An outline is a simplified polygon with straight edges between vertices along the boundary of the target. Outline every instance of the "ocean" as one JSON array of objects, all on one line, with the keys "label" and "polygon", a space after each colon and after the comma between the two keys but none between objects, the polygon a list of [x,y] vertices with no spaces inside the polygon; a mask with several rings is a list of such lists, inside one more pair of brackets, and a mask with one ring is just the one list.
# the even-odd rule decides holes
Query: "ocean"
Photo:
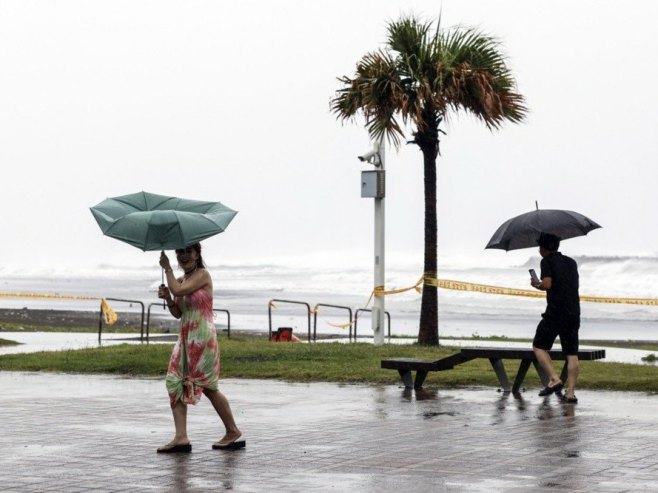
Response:
[{"label": "ocean", "polygon": [[[208,265],[215,286],[215,307],[230,311],[232,330],[250,330],[267,331],[271,320],[272,328],[290,327],[303,339],[314,326],[318,334],[347,336],[348,330],[336,326],[348,323],[348,311],[372,307],[372,302],[367,305],[372,287],[372,265],[351,265],[336,260],[324,262],[316,260],[312,262],[238,262]],[[56,294],[66,296],[102,297],[141,301],[158,317],[165,316],[156,296],[161,274],[157,266],[125,267],[104,265],[84,270],[15,272],[0,267],[0,293]],[[537,299],[439,289],[439,337],[504,336],[511,338],[531,338],[545,305],[544,299]],[[634,298],[658,298],[658,256],[573,256],[579,265],[582,295]],[[592,303],[582,303],[581,338],[597,340],[658,340],[658,306]],[[530,254],[525,260],[482,266],[464,259],[454,260],[440,257],[439,278],[520,289],[529,289],[528,267],[539,270],[539,256]],[[413,290],[386,297],[386,309],[390,316],[392,336],[417,336],[421,296]],[[0,297],[0,308],[27,308],[98,311],[100,302],[75,299],[44,299],[21,297]],[[412,262],[387,261],[386,289],[410,287],[416,284],[422,271]],[[369,312],[359,312],[357,324],[358,336],[371,336]],[[110,302],[116,312],[140,310],[136,303]],[[343,308],[319,306],[316,325],[301,302],[312,307],[318,305],[335,305]],[[227,319],[224,313],[218,313],[216,324],[225,328]]]}]

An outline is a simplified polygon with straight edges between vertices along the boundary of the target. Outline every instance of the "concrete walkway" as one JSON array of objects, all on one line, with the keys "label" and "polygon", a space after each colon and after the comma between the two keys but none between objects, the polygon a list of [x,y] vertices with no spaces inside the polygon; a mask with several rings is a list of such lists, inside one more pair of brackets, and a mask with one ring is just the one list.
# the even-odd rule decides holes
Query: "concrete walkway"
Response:
[{"label": "concrete walkway", "polygon": [[240,492],[281,491],[291,492],[328,491],[345,492],[530,491],[644,492],[658,490],[658,396],[634,393],[580,391],[578,405],[563,405],[553,396],[543,399],[533,390],[520,399],[489,388],[447,390],[430,388],[420,394],[394,386],[303,384],[256,380],[222,380],[222,387],[247,438],[247,448],[239,451],[213,451],[209,446],[223,434],[215,414],[207,400],[189,410],[189,429],[194,451],[188,455],[160,455],[154,450],[171,439],[173,426],[163,381],[157,380],[78,375],[0,372],[1,403],[0,466],[0,490],[21,492],[154,491],[187,492],[229,490]]}]

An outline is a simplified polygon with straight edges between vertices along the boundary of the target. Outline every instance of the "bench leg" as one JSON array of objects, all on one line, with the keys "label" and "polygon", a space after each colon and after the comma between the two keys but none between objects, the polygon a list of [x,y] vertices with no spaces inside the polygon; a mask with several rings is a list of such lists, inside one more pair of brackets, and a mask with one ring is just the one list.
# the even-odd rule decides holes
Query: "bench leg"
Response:
[{"label": "bench leg", "polygon": [[406,369],[398,369],[399,374],[405,386],[405,388],[409,388],[410,389],[414,387],[413,377],[412,379],[411,371]]},{"label": "bench leg", "polygon": [[498,378],[502,388],[504,392],[511,392],[511,387],[504,365],[502,360],[497,358],[489,358],[491,364]]},{"label": "bench leg", "polygon": [[417,370],[414,385],[414,389],[418,389],[422,388],[423,383],[428,373],[429,372],[425,371]]},{"label": "bench leg", "polygon": [[525,360],[521,360],[520,366],[517,374],[511,391],[515,394],[519,393],[521,386],[529,368],[531,364],[531,360],[527,360],[523,359]]}]

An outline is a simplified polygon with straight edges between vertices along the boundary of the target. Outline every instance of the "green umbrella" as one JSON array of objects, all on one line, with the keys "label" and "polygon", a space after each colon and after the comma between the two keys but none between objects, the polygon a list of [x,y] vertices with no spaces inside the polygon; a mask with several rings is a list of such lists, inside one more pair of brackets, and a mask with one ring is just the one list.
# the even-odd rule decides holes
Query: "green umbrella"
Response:
[{"label": "green umbrella", "polygon": [[93,215],[105,235],[121,240],[145,251],[169,250],[184,248],[224,231],[237,212],[218,202],[209,202],[170,197],[144,192],[132,194],[107,199],[90,208]]}]

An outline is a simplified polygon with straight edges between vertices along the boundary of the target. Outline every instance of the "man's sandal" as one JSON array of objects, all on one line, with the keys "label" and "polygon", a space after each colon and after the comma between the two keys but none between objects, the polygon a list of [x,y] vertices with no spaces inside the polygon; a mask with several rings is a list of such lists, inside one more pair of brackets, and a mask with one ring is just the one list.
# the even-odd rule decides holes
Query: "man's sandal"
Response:
[{"label": "man's sandal", "polygon": [[561,382],[552,386],[547,386],[539,392],[538,396],[548,396],[554,393],[558,393],[559,392],[564,388],[564,384]]}]

